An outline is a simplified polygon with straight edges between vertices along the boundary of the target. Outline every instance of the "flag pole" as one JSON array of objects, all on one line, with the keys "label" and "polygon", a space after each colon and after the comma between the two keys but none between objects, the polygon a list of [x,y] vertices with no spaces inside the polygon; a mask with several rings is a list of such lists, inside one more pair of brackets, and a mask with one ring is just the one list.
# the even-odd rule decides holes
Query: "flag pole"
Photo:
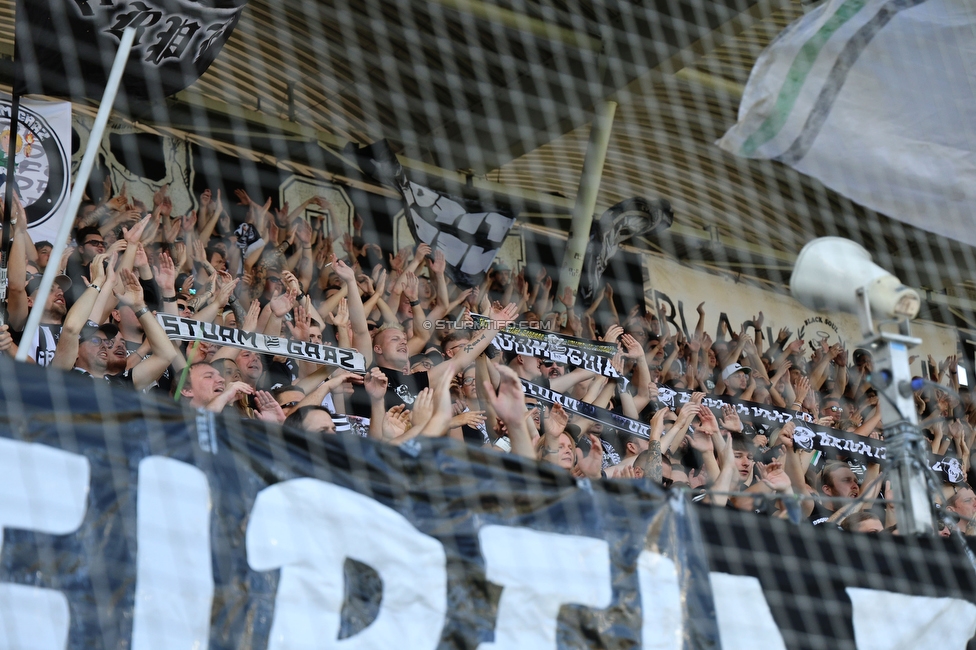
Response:
[{"label": "flag pole", "polygon": [[13,201],[16,184],[15,174],[16,170],[17,140],[19,127],[20,97],[18,90],[20,77],[19,68],[15,62],[14,84],[10,112],[10,124],[6,152],[6,181],[3,209],[3,217],[0,226],[0,325],[5,324],[7,320],[7,312],[8,266],[12,239],[11,234]]},{"label": "flag pole", "polygon": [[[50,255],[50,260],[59,260],[65,249],[95,161],[98,149],[114,104],[121,81],[136,34],[136,30],[130,27],[125,29],[103,95],[82,161],[70,195],[66,215],[61,224]],[[59,271],[57,263],[47,264],[35,301],[24,330],[21,345],[16,356],[16,361],[25,361],[33,338],[37,331],[52,284]]]},{"label": "flag pole", "polygon": [[573,211],[567,247],[564,253],[558,285],[557,296],[562,296],[567,288],[571,289],[574,298],[577,294],[587,246],[589,240],[592,223],[605,161],[610,139],[617,102],[605,100],[598,103],[592,124],[579,187]]}]

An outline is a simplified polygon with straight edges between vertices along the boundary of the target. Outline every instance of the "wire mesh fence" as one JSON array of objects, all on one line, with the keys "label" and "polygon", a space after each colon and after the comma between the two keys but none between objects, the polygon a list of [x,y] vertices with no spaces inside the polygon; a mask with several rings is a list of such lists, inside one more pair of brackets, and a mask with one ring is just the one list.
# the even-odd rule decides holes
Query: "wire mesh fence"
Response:
[{"label": "wire mesh fence", "polygon": [[[865,647],[871,637],[925,647],[933,619],[948,645],[968,643],[974,618],[972,559],[963,534],[975,532],[976,496],[969,486],[976,417],[970,387],[976,372],[976,262],[970,225],[972,9],[950,2],[683,0],[673,2],[418,0],[376,1],[0,0],[0,145],[4,204],[6,307],[0,350],[47,370],[8,364],[0,375],[5,410],[0,507],[5,543],[0,566],[0,647],[19,647],[44,620],[44,647],[382,645],[409,641],[409,647],[721,647]],[[907,393],[920,423],[918,469],[927,472],[925,505],[948,540],[908,538],[895,513],[892,426],[878,358],[856,314],[814,310],[792,298],[788,284],[803,245],[825,235],[850,239],[920,297]],[[849,259],[834,253],[816,267],[823,295],[852,296],[869,278],[832,279]],[[117,98],[103,95],[127,29],[133,40]],[[871,627],[894,611],[904,626]],[[97,116],[100,105],[114,109],[103,131]]]}]

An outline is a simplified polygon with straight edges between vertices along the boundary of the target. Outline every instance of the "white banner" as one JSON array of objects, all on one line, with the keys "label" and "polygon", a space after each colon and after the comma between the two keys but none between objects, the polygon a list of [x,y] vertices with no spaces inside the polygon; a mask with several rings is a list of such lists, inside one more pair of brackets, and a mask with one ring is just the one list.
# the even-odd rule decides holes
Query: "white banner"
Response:
[{"label": "white banner", "polygon": [[[786,294],[768,290],[723,276],[689,268],[668,260],[644,254],[644,264],[647,275],[645,283],[645,299],[648,310],[655,309],[654,305],[663,303],[663,313],[672,334],[676,327],[693,334],[698,318],[696,306],[704,300],[706,314],[705,331],[714,337],[719,320],[724,314],[737,334],[742,323],[753,318],[762,310],[764,316],[763,331],[774,339],[784,326],[807,342],[806,350],[825,337],[829,344],[842,343],[850,354],[862,341],[859,324],[855,315],[834,312],[830,313],[813,312]],[[923,344],[910,352],[922,358],[913,365],[913,372],[921,374],[921,363],[930,353],[937,361],[956,353],[958,336],[953,328],[922,321],[912,321],[912,333],[923,340]]]},{"label": "white banner", "polygon": [[21,100],[16,144],[11,148],[10,137],[11,104],[8,96],[0,100],[0,197],[4,196],[6,189],[7,161],[11,151],[15,152],[15,174],[20,195],[28,216],[28,230],[33,242],[45,240],[53,242],[62,220],[66,215],[67,203],[71,182],[71,167],[70,162],[72,137],[71,106],[70,102],[52,102]]},{"label": "white banner", "polygon": [[365,373],[365,359],[361,353],[355,350],[322,345],[314,343],[264,335],[184,318],[168,314],[158,313],[157,318],[170,339],[186,341],[204,340],[218,345],[250,350],[274,356],[282,356],[298,360],[325,365],[336,366],[356,373]]},{"label": "white banner", "polygon": [[737,124],[717,143],[724,149],[739,156],[777,160],[813,177],[856,202],[908,224],[976,246],[971,214],[976,194],[976,88],[971,80],[976,64],[976,5],[968,0],[829,0],[787,27],[757,59],[740,104]]}]

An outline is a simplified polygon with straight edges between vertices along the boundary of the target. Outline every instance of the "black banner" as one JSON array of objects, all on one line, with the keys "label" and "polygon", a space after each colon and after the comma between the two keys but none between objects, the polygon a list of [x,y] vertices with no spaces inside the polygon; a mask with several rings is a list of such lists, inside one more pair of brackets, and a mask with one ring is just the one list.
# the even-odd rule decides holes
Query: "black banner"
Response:
[{"label": "black banner", "polygon": [[174,94],[190,85],[206,71],[232,34],[247,0],[134,0],[126,2],[99,0],[18,0],[16,18],[16,60],[23,65],[23,76],[18,92],[73,97],[101,98],[123,32],[128,26],[138,30],[120,90],[133,98],[157,99]]},{"label": "black banner", "polygon": [[[0,494],[4,494],[5,531],[0,582],[22,585],[36,621],[56,629],[63,623],[70,648],[100,649],[164,647],[257,648],[316,647],[321,640],[363,636],[360,643],[375,648],[475,648],[483,641],[517,639],[531,647],[608,648],[637,646],[641,641],[640,593],[653,594],[653,582],[663,576],[668,585],[696,594],[670,613],[689,624],[673,631],[706,641],[714,636],[704,571],[689,574],[685,567],[702,565],[702,557],[688,560],[688,519],[667,507],[664,494],[651,484],[631,482],[596,484],[577,480],[564,470],[446,440],[426,440],[399,448],[349,434],[306,438],[259,424],[202,415],[76,376],[0,362]],[[54,601],[65,597],[69,614],[58,620],[29,595],[55,589]],[[518,612],[532,611],[530,627]],[[0,588],[0,608],[8,607]]]},{"label": "black banner", "polygon": [[750,515],[724,508],[699,508],[695,514],[708,560],[714,605],[724,647],[729,647],[728,639],[757,638],[754,644],[737,643],[731,647],[802,650],[863,650],[867,648],[901,648],[905,649],[954,648],[976,650],[973,633],[976,628],[976,575],[959,538],[850,534],[831,526],[792,525],[786,521]]},{"label": "black banner", "polygon": [[[716,547],[707,513],[675,494],[670,498],[647,481],[579,481],[560,468],[468,446],[449,439],[421,440],[397,448],[353,435],[310,436],[187,410],[83,377],[0,360],[0,485],[3,544],[0,556],[0,635],[8,646],[84,649],[336,647],[348,639],[355,647],[473,649],[492,641],[498,647],[716,649],[720,646],[775,648],[768,626],[743,631],[728,619],[729,575],[749,578],[755,565],[737,566],[736,557],[759,558],[758,539],[766,560],[754,570],[781,566],[781,558],[767,556],[771,541],[785,534],[784,560],[806,545],[825,543],[838,551],[808,558],[812,573],[829,572],[837,589],[817,592],[817,613],[784,619],[794,581],[770,582],[764,573],[757,598],[740,601],[758,611],[773,606],[772,629],[794,647],[851,647],[812,623],[823,612],[840,630],[901,616],[896,638],[908,647],[960,647],[961,630],[976,619],[973,571],[952,541],[934,540],[925,547],[933,572],[910,571],[918,543],[884,541],[883,556],[866,547],[874,538],[839,537],[806,527],[783,533],[785,524],[737,512],[720,513],[736,533]],[[888,608],[881,616],[862,607],[873,598],[845,601],[844,586],[891,588],[895,596],[942,594],[937,604],[912,600],[911,620],[891,609],[892,595],[867,591]],[[871,557],[906,573],[873,582],[863,575]],[[944,635],[944,645],[927,644],[932,629]]]}]

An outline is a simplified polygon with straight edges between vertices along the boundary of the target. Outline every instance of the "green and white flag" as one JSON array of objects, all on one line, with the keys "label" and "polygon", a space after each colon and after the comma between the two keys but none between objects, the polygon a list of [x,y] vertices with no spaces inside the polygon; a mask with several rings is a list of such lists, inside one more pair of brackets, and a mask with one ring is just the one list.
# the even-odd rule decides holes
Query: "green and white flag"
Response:
[{"label": "green and white flag", "polygon": [[738,121],[718,143],[721,148],[740,156],[778,160],[814,178],[856,202],[908,224],[976,246],[972,215],[976,200],[976,4],[969,0],[829,0],[785,29],[759,57],[752,71],[739,110]]}]

